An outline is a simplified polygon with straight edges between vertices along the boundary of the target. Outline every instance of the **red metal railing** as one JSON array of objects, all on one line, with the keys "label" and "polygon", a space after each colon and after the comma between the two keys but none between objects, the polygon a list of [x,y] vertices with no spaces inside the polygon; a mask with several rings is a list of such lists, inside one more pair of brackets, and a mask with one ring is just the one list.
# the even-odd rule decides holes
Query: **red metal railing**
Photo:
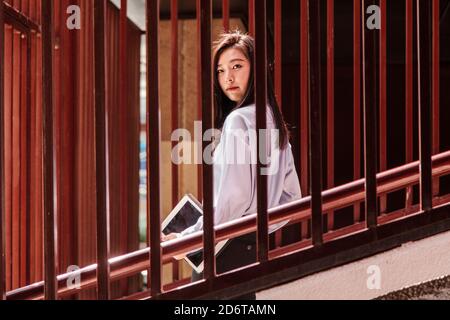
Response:
[{"label": "red metal railing", "polygon": [[[354,0],[353,3],[354,10],[353,15],[353,86],[353,142],[354,145],[353,158],[354,167],[353,172],[353,179],[357,180],[361,178],[361,170],[360,166],[361,152],[360,148],[361,144],[360,116],[361,112],[361,40],[361,31],[362,27],[361,20],[361,2],[358,0]],[[361,221],[361,213],[359,204],[355,204],[353,208],[353,220],[357,222]]]},{"label": "red metal railing", "polygon": [[56,276],[58,271],[56,254],[57,255],[56,239],[57,227],[54,207],[53,162],[54,164],[53,151],[53,83],[52,79],[53,36],[53,1],[49,0],[42,0],[42,44],[43,56],[42,71],[43,84],[42,88],[43,124],[43,156],[44,170],[43,174],[44,190],[43,196],[44,200],[44,268],[45,274],[44,278],[45,288],[45,298],[49,300],[53,300],[57,298],[57,293]]},{"label": "red metal railing", "polygon": [[[97,237],[97,264],[81,269],[82,287],[71,289],[65,285],[71,274],[59,273],[57,261],[55,210],[53,206],[54,188],[53,183],[54,169],[52,118],[53,101],[52,96],[53,0],[42,0],[43,69],[44,207],[45,281],[6,293],[5,252],[4,159],[1,160],[2,185],[1,194],[0,299],[54,299],[73,295],[85,289],[97,287],[98,299],[111,299],[110,283],[136,274],[144,270],[149,270],[149,290],[125,298],[154,298],[232,297],[250,290],[259,290],[327,268],[395,247],[405,241],[419,239],[450,228],[450,195],[439,196],[439,178],[450,173],[450,152],[439,153],[439,0],[406,0],[406,165],[388,171],[386,146],[387,70],[387,0],[354,0],[353,41],[354,181],[336,188],[334,181],[334,148],[333,143],[335,96],[335,41],[334,0],[327,0],[327,28],[324,34],[321,30],[321,1],[300,0],[300,54],[301,166],[310,169],[310,174],[302,174],[301,188],[312,192],[301,200],[276,208],[268,209],[266,196],[267,178],[259,173],[263,159],[258,161],[258,213],[214,228],[213,209],[213,173],[211,165],[203,164],[199,176],[204,212],[204,231],[180,239],[160,244],[161,198],[160,138],[159,107],[159,0],[146,0],[147,34],[147,87],[148,221],[148,248],[111,259],[109,249],[109,222],[107,128],[105,102],[107,95],[105,81],[105,20],[106,0],[94,1],[95,106]],[[211,44],[212,4],[210,0],[197,0],[197,23],[199,34],[199,106],[204,132],[213,126]],[[249,31],[255,38],[255,85],[258,129],[264,129],[266,121],[265,111],[268,67],[267,61],[266,0],[249,0]],[[216,275],[213,243],[257,230],[258,263],[226,274]],[[205,254],[204,282],[187,285],[189,279],[178,279],[178,266],[171,257],[203,246]],[[413,116],[413,4],[417,5],[417,34],[420,161],[413,162],[412,149]],[[172,127],[177,128],[178,74],[177,17],[178,1],[171,0],[172,70]],[[301,224],[301,241],[282,247],[279,232],[274,250],[269,247],[268,225],[286,220]],[[275,0],[275,86],[278,99],[282,103],[282,62],[281,53],[282,0]],[[327,96],[327,191],[322,187],[322,106]],[[382,19],[380,33],[365,27],[365,9],[372,4],[379,5]],[[403,189],[407,189],[405,209],[387,213],[387,194]],[[354,206],[353,225],[337,230],[334,218],[337,209]],[[327,71],[326,92],[322,87],[321,38],[326,33]],[[364,123],[364,180],[360,176],[360,130],[361,98]],[[174,283],[162,286],[162,264],[174,264]],[[223,27],[228,30],[230,23],[229,1],[223,0]],[[173,203],[178,200],[177,168],[172,165]],[[420,184],[420,205],[412,205],[412,187]],[[327,232],[323,232],[323,215],[328,217]],[[1,99],[0,122],[4,122],[3,99]],[[0,149],[4,155],[4,138],[2,130]],[[360,203],[365,203],[364,222],[360,209]],[[0,66],[3,81],[3,54]],[[0,50],[4,45],[4,39],[0,36]],[[3,27],[4,16],[0,13],[0,23]],[[127,15],[121,14],[122,27]],[[123,30],[120,39],[127,41]],[[126,7],[126,1],[122,0],[122,9]],[[330,262],[328,257],[340,257]],[[203,150],[209,145],[204,141]]]},{"label": "red metal railing", "polygon": [[[418,205],[380,216],[377,228],[379,239],[388,238],[398,233],[406,227],[413,231],[418,232],[413,229],[425,224],[422,218],[427,217],[430,223],[435,221],[445,221],[450,215],[448,211],[449,207],[450,195],[433,199],[433,206],[437,208],[432,217],[425,215]],[[420,163],[418,161],[377,174],[378,196],[383,195],[418,184],[420,175]],[[365,180],[361,179],[323,192],[323,212],[332,211],[365,201]],[[145,270],[149,267],[149,248],[108,260],[111,267],[111,280],[122,279]],[[270,225],[290,218],[292,224],[311,219],[310,195],[293,203],[269,210]],[[173,256],[202,247],[202,233],[198,232],[186,238],[175,240],[162,244],[163,262],[167,263],[171,262]],[[216,227],[216,241],[238,236],[256,230],[256,214]],[[83,268],[80,272],[82,281],[80,288],[67,288],[66,281],[72,274],[63,274],[58,277],[60,297],[70,296],[80,291],[96,286],[96,264]],[[333,247],[334,243],[348,238],[350,246],[353,239],[364,238],[366,224],[363,222],[341,230],[324,234],[324,247]],[[276,262],[277,268],[283,270],[282,260],[278,259],[291,255],[297,257],[305,253],[314,251],[311,240],[306,240],[271,251],[270,259]],[[43,281],[8,293],[8,299],[43,299]],[[433,157],[433,176],[437,177],[450,174],[450,152],[446,152]],[[236,273],[236,279],[229,283],[235,284],[242,280],[242,274],[248,274],[244,269]],[[179,285],[186,285],[186,281],[181,281],[165,287],[167,291]],[[144,297],[150,296],[150,292],[145,292],[137,295]],[[345,250],[338,245],[337,252]],[[181,289],[180,297],[184,294]],[[390,233],[386,232],[391,227]],[[368,239],[363,239],[369,243]]]},{"label": "red metal railing", "polygon": [[[4,132],[3,128],[0,132],[0,300],[6,300],[6,290],[7,292],[6,283],[6,231],[5,202],[5,198],[4,194],[5,190],[4,149]],[[4,57],[2,53],[0,60],[0,123],[3,127],[4,122],[4,87]],[[4,6],[3,1],[0,1],[0,52],[4,52],[4,35],[5,31],[4,24]]]},{"label": "red metal railing", "polygon": [[[406,89],[405,105],[406,111],[405,123],[406,131],[405,129],[406,145],[406,162],[410,162],[413,161],[413,96],[413,27],[413,1],[406,1],[406,46],[405,59],[406,69],[405,73]],[[413,188],[408,188],[406,192],[406,207],[411,207],[413,200]]]},{"label": "red metal railing", "polygon": [[[309,65],[308,61],[309,45],[308,37],[309,33],[308,14],[308,3],[305,1],[301,1],[300,5],[300,72],[301,79],[300,80],[300,93],[301,99],[300,103],[301,113],[300,117],[301,121],[300,125],[301,157],[300,165],[306,172],[309,167],[308,156],[308,144],[305,142],[308,141],[308,134],[309,130],[308,123],[308,116],[309,94],[308,85]],[[309,174],[303,174],[300,178],[301,189],[304,195],[309,195],[309,190],[308,186],[309,182]],[[305,239],[308,235],[308,222],[301,223],[301,237]]]}]

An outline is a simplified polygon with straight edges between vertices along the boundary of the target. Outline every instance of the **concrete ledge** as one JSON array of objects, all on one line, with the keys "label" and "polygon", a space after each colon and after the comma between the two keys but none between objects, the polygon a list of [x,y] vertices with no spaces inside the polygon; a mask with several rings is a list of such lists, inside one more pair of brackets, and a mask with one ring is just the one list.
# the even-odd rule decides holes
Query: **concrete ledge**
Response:
[{"label": "concrete ledge", "polygon": [[410,286],[445,276],[450,274],[450,231],[420,240],[407,243],[395,249],[385,252],[348,264],[308,276],[296,281],[263,291],[257,293],[257,299],[266,300],[277,300],[281,299],[288,300],[331,299],[345,300],[350,299],[373,299]]}]

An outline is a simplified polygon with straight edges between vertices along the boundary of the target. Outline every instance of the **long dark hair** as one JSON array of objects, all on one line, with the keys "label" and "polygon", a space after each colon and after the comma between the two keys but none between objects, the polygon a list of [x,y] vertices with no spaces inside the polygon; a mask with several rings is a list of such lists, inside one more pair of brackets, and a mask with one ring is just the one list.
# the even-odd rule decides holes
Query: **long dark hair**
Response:
[{"label": "long dark hair", "polygon": [[[216,119],[215,120],[215,127],[221,130],[227,117],[232,111],[255,103],[254,90],[254,38],[237,30],[224,33],[223,32],[214,43],[214,57],[213,61],[214,71],[214,103]],[[250,70],[249,85],[242,101],[238,104],[228,98],[222,90],[219,83],[217,70],[219,59],[222,53],[229,48],[235,48],[241,50],[250,63]],[[271,72],[268,72],[268,87],[267,96],[269,105],[273,115],[276,127],[279,131],[279,145],[280,149],[284,149],[289,142],[290,136],[288,128],[276,99]]]}]

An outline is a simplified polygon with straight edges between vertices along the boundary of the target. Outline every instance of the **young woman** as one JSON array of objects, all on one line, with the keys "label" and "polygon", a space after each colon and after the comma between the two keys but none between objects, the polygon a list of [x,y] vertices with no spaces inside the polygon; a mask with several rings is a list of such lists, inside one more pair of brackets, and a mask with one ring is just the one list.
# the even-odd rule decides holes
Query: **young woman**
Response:
[{"label": "young woman", "polygon": [[[215,69],[214,82],[215,110],[216,119],[215,127],[221,129],[221,137],[213,153],[214,176],[214,220],[217,225],[257,212],[256,167],[257,152],[256,141],[256,109],[254,99],[254,39],[250,36],[237,31],[222,34],[215,44],[215,52],[213,65]],[[276,100],[272,84],[269,80],[268,91],[267,122],[267,154],[269,161],[267,170],[268,188],[268,207],[272,208],[301,198],[301,192],[289,138],[289,132]],[[216,265],[218,274],[256,262],[256,233],[231,239],[217,257]],[[180,234],[172,234],[162,237],[164,241],[187,235],[202,229],[204,220],[200,218],[197,224],[185,230]],[[270,233],[287,222],[268,227]],[[193,272],[193,281],[201,279],[202,275]],[[243,299],[255,299],[255,294],[239,297]]]}]

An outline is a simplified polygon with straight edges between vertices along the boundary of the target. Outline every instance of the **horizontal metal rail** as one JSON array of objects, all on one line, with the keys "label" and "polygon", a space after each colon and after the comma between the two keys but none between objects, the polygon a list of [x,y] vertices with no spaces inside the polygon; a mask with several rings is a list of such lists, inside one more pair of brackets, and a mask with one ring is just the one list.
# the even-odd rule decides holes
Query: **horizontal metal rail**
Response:
[{"label": "horizontal metal rail", "polygon": [[3,1],[4,12],[4,16],[5,22],[10,24],[14,24],[14,27],[25,33],[30,31],[34,31],[40,33],[41,31],[41,27],[28,17],[23,14],[13,7],[8,3]]},{"label": "horizontal metal rail", "polygon": [[[377,174],[377,197],[418,184],[420,174],[418,161]],[[365,197],[364,184],[366,179],[361,179],[323,192],[323,214],[330,211],[334,211],[364,201]],[[117,280],[131,276],[149,268],[149,247],[129,254],[109,259],[111,271],[111,281]],[[298,221],[303,221],[311,219],[310,196],[292,203],[268,210],[270,224],[274,224],[288,219]],[[201,231],[181,239],[173,240],[162,244],[163,263],[170,263],[175,255],[179,255],[201,247],[203,245]],[[251,232],[256,230],[256,213],[226,224],[215,226],[216,236],[216,241],[227,239]],[[66,284],[68,279],[75,274],[63,274],[58,277],[58,296],[63,297],[75,294],[81,290],[96,287],[96,264],[84,268],[79,271],[82,281],[79,289],[69,289]],[[35,284],[16,290],[7,293],[7,298],[12,300],[23,299],[43,299],[43,281]],[[450,174],[450,150],[432,157],[434,179],[435,178]],[[420,212],[420,208],[412,205],[407,212],[403,209],[379,218],[379,225],[388,224],[404,218],[405,215]],[[342,230],[337,230],[324,235],[324,242],[351,235],[356,231],[365,229],[365,223],[359,225],[355,225]],[[286,255],[308,246],[308,241],[270,252],[270,258]],[[450,202],[450,195],[436,199],[433,205],[440,206]]]}]

